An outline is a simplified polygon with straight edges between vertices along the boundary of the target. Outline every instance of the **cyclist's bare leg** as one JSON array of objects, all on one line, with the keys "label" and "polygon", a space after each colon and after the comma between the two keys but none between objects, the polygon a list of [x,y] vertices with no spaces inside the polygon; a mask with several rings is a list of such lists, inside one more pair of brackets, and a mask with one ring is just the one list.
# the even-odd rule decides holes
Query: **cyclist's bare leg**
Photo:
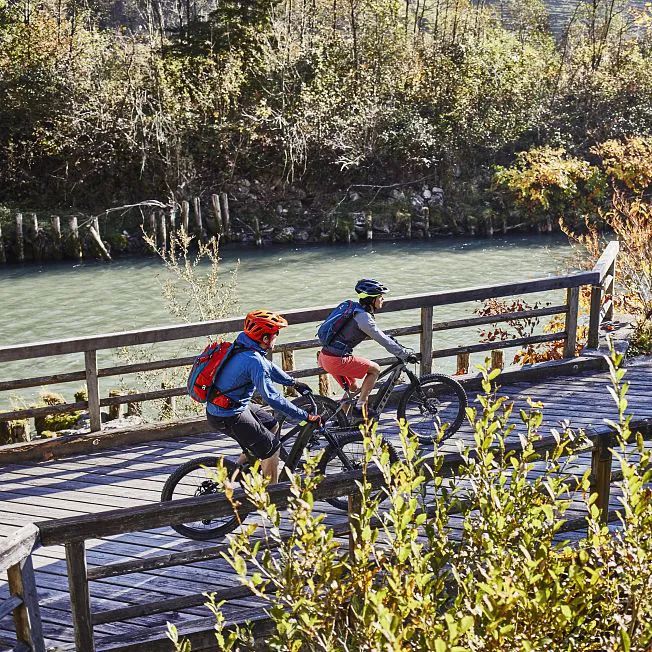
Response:
[{"label": "cyclist's bare leg", "polygon": [[340,401],[342,404],[342,410],[344,414],[348,416],[354,403],[354,399],[360,391],[360,387],[356,380],[349,384],[347,380],[343,380],[344,393]]},{"label": "cyclist's bare leg", "polygon": [[270,484],[276,484],[278,481],[280,454],[280,450],[277,450],[272,456],[261,461],[261,469],[263,473],[269,480]]},{"label": "cyclist's bare leg", "polygon": [[369,396],[377,380],[380,373],[380,367],[375,363],[371,363],[368,371],[363,381],[357,403],[358,406],[364,405],[366,406],[368,402]]},{"label": "cyclist's bare leg", "polygon": [[[272,456],[261,461],[261,469],[264,475],[269,478],[270,484],[275,484],[278,482],[280,457],[280,447]],[[271,431],[272,433],[277,434],[279,430],[280,426],[276,425]]]}]

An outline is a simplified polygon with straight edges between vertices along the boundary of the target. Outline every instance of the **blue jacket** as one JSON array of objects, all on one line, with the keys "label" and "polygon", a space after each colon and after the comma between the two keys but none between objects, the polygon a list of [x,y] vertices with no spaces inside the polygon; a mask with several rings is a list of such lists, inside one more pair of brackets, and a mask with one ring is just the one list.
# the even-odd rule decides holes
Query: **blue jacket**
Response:
[{"label": "blue jacket", "polygon": [[266,350],[244,333],[240,333],[235,341],[246,348],[231,355],[220,371],[215,384],[218,389],[224,390],[245,385],[236,390],[225,392],[228,397],[240,403],[229,409],[221,408],[211,403],[207,403],[207,412],[216,417],[234,416],[244,411],[251,399],[255,388],[270,407],[284,413],[297,421],[306,420],[308,413],[297,407],[278,392],[273,383],[275,382],[285,386],[293,386],[294,379],[272,362],[265,357]]}]

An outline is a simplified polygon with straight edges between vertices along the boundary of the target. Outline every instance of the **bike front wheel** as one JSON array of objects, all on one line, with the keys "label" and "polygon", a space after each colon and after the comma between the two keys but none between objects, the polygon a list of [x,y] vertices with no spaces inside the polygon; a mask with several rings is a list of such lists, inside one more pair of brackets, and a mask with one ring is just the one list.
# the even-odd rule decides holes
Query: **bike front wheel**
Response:
[{"label": "bike front wheel", "polygon": [[[211,494],[219,494],[220,490],[215,478],[216,471],[220,461],[227,470],[229,477],[235,477],[240,469],[236,463],[226,458],[210,456],[191,460],[178,467],[169,477],[165,483],[161,495],[162,502]],[[212,519],[208,518],[200,521],[181,524],[176,524],[171,526],[175,531],[185,537],[202,541],[220,538],[239,527],[239,518],[233,514]]]},{"label": "bike front wheel", "polygon": [[465,390],[459,382],[448,376],[441,374],[431,374],[420,377],[418,385],[411,385],[402,395],[398,403],[397,414],[398,418],[406,421],[411,435],[416,436],[421,444],[431,444],[437,437],[440,430],[445,427],[443,439],[447,439],[459,429],[462,424],[468,404],[468,400]]},{"label": "bike front wheel", "polygon": [[[329,444],[325,449],[318,466],[319,472],[324,475],[332,475],[362,468],[365,460],[365,453],[364,438],[361,432],[350,432],[336,436],[336,446]],[[348,510],[348,497],[345,496],[327,500],[329,504],[339,509]],[[398,461],[398,456],[394,447],[389,441],[383,439],[382,444],[386,446],[392,463]],[[344,456],[343,460],[340,455]]]}]

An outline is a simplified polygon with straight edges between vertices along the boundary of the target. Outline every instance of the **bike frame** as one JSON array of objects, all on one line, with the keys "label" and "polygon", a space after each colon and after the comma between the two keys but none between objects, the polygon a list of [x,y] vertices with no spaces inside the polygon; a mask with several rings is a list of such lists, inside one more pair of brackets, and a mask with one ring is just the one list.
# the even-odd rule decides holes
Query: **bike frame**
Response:
[{"label": "bike frame", "polygon": [[[353,467],[338,445],[336,439],[324,424],[318,428],[312,423],[308,421],[303,424],[299,424],[293,428],[281,438],[281,443],[285,442],[296,435],[296,438],[286,461],[281,475],[289,480],[286,471],[294,472],[298,465],[304,450],[307,446],[315,432],[324,437],[327,442],[335,449],[339,458],[347,470],[352,470]],[[317,410],[313,399],[313,409]],[[306,395],[311,398],[310,394]]]},{"label": "bike frame", "polygon": [[397,361],[384,370],[378,377],[378,382],[387,375],[387,378],[376,393],[371,400],[371,406],[379,415],[383,411],[391,395],[394,388],[398,383],[401,374],[405,372],[409,379],[411,386],[419,387],[419,377],[408,368],[404,361],[397,359]]}]

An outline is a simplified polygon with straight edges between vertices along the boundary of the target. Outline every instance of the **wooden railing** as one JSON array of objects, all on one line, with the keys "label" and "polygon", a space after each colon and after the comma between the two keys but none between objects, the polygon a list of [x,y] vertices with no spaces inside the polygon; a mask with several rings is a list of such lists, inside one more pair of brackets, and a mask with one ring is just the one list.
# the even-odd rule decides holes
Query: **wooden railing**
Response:
[{"label": "wooden railing", "polygon": [[[574,357],[576,348],[580,290],[585,286],[591,286],[591,313],[589,319],[589,346],[596,348],[602,320],[612,318],[615,270],[618,242],[611,242],[592,271],[519,282],[410,295],[386,300],[383,313],[420,309],[420,324],[387,330],[393,336],[420,334],[419,357],[421,374],[430,373],[433,359],[471,354],[552,341],[564,341],[564,356]],[[186,395],[185,386],[113,396],[100,396],[99,379],[165,369],[189,366],[195,358],[187,357],[105,367],[98,367],[97,358],[98,351],[232,333],[241,329],[242,317],[93,336],[0,347],[0,364],[13,361],[46,358],[67,354],[83,354],[84,368],[76,371],[0,382],[0,392],[8,392],[26,388],[80,381],[85,381],[88,401],[12,410],[0,413],[0,421],[37,417],[49,414],[89,410],[91,432],[102,431],[101,408]],[[500,341],[484,342],[442,349],[433,349],[433,333],[448,330],[554,315],[565,314],[565,326],[563,331]],[[487,299],[544,292],[566,288],[566,303],[548,307],[487,316],[475,316],[433,323],[433,308]],[[296,377],[311,377],[325,373],[318,367],[294,370],[293,351],[319,348],[318,339],[291,341],[275,347],[275,353],[281,353],[285,368]],[[333,306],[322,306],[283,312],[291,326],[321,321],[328,315]],[[383,365],[392,362],[394,358],[384,358],[376,361]]]},{"label": "wooden railing", "polygon": [[30,650],[34,652],[46,652],[41,625],[39,606],[31,554],[39,545],[39,532],[35,525],[30,524],[22,528],[5,540],[0,541],[0,572],[7,575],[9,595],[0,605],[0,620],[12,613],[17,641],[15,652]]},{"label": "wooden railing", "polygon": [[[202,593],[93,613],[91,608],[89,581],[219,558],[228,548],[225,544],[194,550],[99,566],[87,567],[85,541],[209,518],[219,518],[233,513],[233,503],[239,504],[238,511],[241,518],[256,510],[243,491],[239,489],[233,493],[232,501],[220,495],[211,495],[131,508],[118,509],[95,514],[40,522],[36,523],[43,546],[65,545],[75,635],[76,649],[91,652],[95,644],[93,626],[156,614],[186,609],[206,603],[206,596]],[[610,483],[621,478],[611,470],[614,435],[610,428],[586,434],[593,444],[591,479],[591,492],[597,494],[597,503],[604,522],[617,520],[619,513],[615,510],[609,511]],[[347,536],[358,523],[359,498],[358,493],[363,471],[358,470],[326,477],[312,493],[315,500],[349,496],[348,523],[334,529],[336,536]],[[460,453],[446,455],[438,472],[439,477],[454,477],[466,461]],[[270,500],[280,509],[286,508],[291,495],[288,482],[269,487]],[[247,587],[235,586],[214,592],[216,601],[241,598],[251,595]],[[535,449],[542,454],[558,446],[556,437],[548,436],[535,443]],[[630,423],[633,432],[639,431],[648,439],[652,434],[652,419]],[[369,467],[365,477],[375,488],[383,485],[383,475],[374,467]],[[586,525],[585,517],[566,521],[560,532],[578,530]],[[520,452],[523,446],[519,440],[505,445],[504,452]],[[461,503],[450,512],[458,513],[469,508],[469,504]],[[569,491],[577,489],[577,480],[569,483]],[[213,628],[208,626],[206,636],[212,636]]]}]

